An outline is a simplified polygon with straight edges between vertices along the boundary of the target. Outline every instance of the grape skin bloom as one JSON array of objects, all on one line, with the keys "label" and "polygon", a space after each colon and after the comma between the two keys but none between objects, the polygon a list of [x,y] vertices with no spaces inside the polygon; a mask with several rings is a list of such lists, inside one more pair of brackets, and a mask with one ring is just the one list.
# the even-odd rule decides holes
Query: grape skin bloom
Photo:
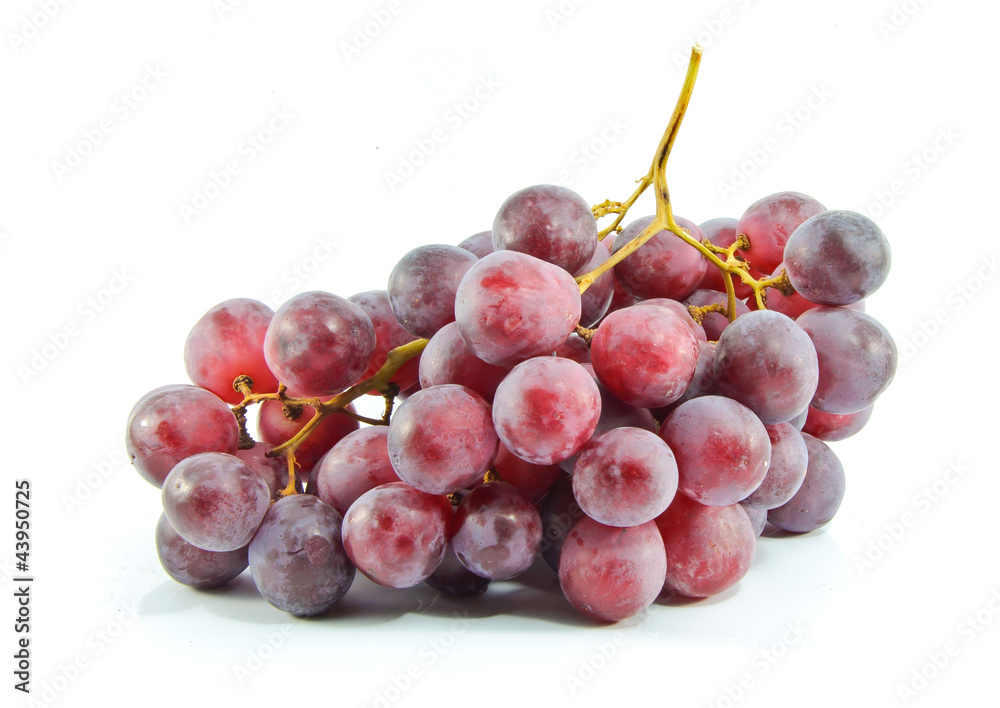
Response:
[{"label": "grape skin bloom", "polygon": [[271,371],[290,389],[303,396],[323,396],[335,394],[358,381],[367,368],[376,346],[376,334],[371,319],[356,305],[345,299],[327,292],[313,291],[295,296],[281,306],[273,317],[264,341],[265,358]]},{"label": "grape skin bloom", "polygon": [[247,545],[255,533],[268,509],[271,495],[266,481],[237,457],[222,453],[200,453],[181,461],[170,473],[164,483],[161,495],[165,514],[172,527],[189,543],[204,550],[221,552],[232,551]]},{"label": "grape skin bloom", "polygon": [[564,540],[559,560],[559,581],[565,597],[581,613],[596,620],[612,622],[634,616],[653,603],[663,586],[667,570],[667,559],[662,537],[653,521],[634,527],[620,528],[603,525],[588,517],[583,517],[572,529]]},{"label": "grape skin bloom", "polygon": [[343,598],[353,582],[356,572],[345,551],[342,540],[342,518],[338,512],[315,496],[300,494],[279,499],[269,510],[249,547],[249,562],[254,581],[262,596],[275,607],[296,616],[312,616],[324,613]]},{"label": "grape skin bloom", "polygon": [[497,251],[482,258],[468,271],[458,287],[455,302],[456,319],[462,337],[474,355],[491,364],[511,366],[533,357],[550,354],[569,337],[580,320],[582,304],[579,288],[572,276],[563,269],[528,255],[514,251]]},{"label": "grape skin bloom", "polygon": [[540,465],[550,465],[561,461],[576,453],[588,442],[595,432],[601,414],[601,398],[597,385],[583,366],[569,359],[554,357],[537,357],[517,365],[497,388],[492,415],[497,434],[509,451],[527,462]]}]

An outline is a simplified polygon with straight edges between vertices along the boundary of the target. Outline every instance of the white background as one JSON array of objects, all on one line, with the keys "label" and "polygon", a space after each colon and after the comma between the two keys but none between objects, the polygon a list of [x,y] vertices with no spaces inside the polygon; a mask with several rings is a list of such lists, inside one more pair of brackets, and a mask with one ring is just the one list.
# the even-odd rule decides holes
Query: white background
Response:
[{"label": "white background", "polygon": [[[751,706],[806,705],[957,705],[989,690],[1000,648],[995,381],[997,256],[995,212],[1000,8],[988,2],[725,0],[705,3],[626,0],[478,3],[453,0],[270,3],[180,0],[168,3],[6,1],[2,9],[0,189],[4,478],[0,495],[0,558],[13,570],[14,479],[32,484],[32,697],[45,705],[203,705],[212,700],[315,700],[342,706],[459,704]],[[903,354],[897,378],[862,435],[834,446],[848,473],[847,499],[828,529],[802,537],[762,540],[752,571],[738,587],[711,601],[653,608],[646,616],[605,628],[578,618],[542,568],[466,606],[423,589],[394,593],[359,579],[339,608],[324,618],[299,622],[260,600],[247,573],[225,592],[199,593],[174,583],[159,569],[152,541],[159,496],[125,461],[122,435],[131,405],[154,386],[185,381],[181,353],[187,331],[206,309],[238,295],[278,303],[304,289],[355,292],[383,287],[394,261],[419,243],[454,243],[490,226],[499,203],[521,186],[561,180],[592,202],[626,197],[645,170],[675,102],[689,45],[696,38],[706,46],[700,77],[668,171],[676,213],[696,221],[739,214],[756,198],[788,188],[877,217],[894,249],[894,272],[867,309],[891,330]],[[15,590],[5,574],[0,605],[0,673],[3,705],[28,704],[13,688]],[[257,149],[248,144],[275,116],[273,140]],[[231,160],[239,171],[218,191],[212,182]],[[213,196],[187,215],[199,192]],[[921,689],[905,703],[899,686]]]}]

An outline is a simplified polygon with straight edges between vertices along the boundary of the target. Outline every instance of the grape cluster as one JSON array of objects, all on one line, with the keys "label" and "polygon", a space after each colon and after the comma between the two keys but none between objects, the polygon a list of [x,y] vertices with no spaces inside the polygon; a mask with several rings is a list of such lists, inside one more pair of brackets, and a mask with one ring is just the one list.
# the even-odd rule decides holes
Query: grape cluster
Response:
[{"label": "grape cluster", "polygon": [[[294,616],[324,613],[346,594],[358,570],[378,585],[403,589],[424,582],[456,597],[481,595],[492,581],[516,578],[541,556],[556,574],[567,601],[590,618],[611,622],[633,616],[661,596],[705,597],[724,592],[746,575],[765,524],[793,533],[813,531],[831,521],[845,495],[845,470],[828,444],[859,432],[894,375],[898,355],[890,333],[864,310],[864,300],[886,280],[890,248],[880,229],[864,215],[830,209],[795,191],[770,195],[752,205],[740,219],[716,218],[701,224],[675,218],[692,239],[747,276],[736,278],[671,230],[650,231],[654,217],[643,217],[601,240],[594,212],[578,194],[543,184],[518,191],[502,203],[491,229],[456,245],[418,246],[396,263],[386,288],[344,298],[322,291],[298,294],[274,312],[259,302],[237,298],[217,305],[192,327],[183,354],[193,384],[161,387],[142,397],[129,416],[126,447],[139,474],[161,490],[164,511],[156,526],[156,547],[162,566],[174,580],[200,589],[225,584],[249,567],[260,594]],[[361,417],[349,401],[366,392],[385,396],[388,408],[382,421]],[[581,280],[645,232],[647,240],[581,291]],[[258,403],[256,443],[246,430],[246,407]]]}]

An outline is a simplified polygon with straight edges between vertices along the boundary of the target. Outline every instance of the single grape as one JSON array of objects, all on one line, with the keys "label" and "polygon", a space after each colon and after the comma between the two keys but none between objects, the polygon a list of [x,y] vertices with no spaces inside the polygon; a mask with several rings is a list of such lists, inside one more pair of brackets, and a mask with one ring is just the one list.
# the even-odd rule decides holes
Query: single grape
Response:
[{"label": "single grape", "polygon": [[[703,316],[701,325],[708,341],[718,341],[723,331],[729,326],[730,322],[726,314],[718,312],[706,312]],[[683,301],[683,305],[689,307],[703,307],[715,304],[727,307],[727,295],[718,291],[698,289]],[[750,312],[746,304],[738,298],[735,302],[735,313],[738,318]]]},{"label": "single grape", "polygon": [[341,537],[342,517],[338,512],[315,496],[299,494],[279,499],[269,510],[250,545],[249,559],[252,576],[261,595],[273,606],[297,616],[313,616],[327,611],[346,594],[355,577],[355,569],[346,554]]},{"label": "single grape", "polygon": [[842,440],[852,436],[861,430],[869,420],[873,411],[873,404],[855,413],[840,415],[826,412],[810,407],[807,412],[807,417],[802,431],[824,441],[829,442]]},{"label": "single grape", "polygon": [[540,551],[547,565],[558,574],[559,558],[564,540],[576,522],[585,516],[575,499],[572,488],[572,478],[567,475],[560,475],[542,502],[539,514],[542,524],[542,536]]},{"label": "single grape", "polygon": [[[708,263],[699,251],[670,231],[660,230],[638,249],[616,265],[614,269],[616,278],[625,290],[639,299],[662,298],[681,300],[695,291],[707,272]],[[632,222],[616,237],[613,249],[614,254],[639,234],[654,220],[653,215]],[[696,224],[680,217],[674,217],[677,224],[688,231],[692,237],[699,241],[704,240],[705,235]]]},{"label": "single grape", "polygon": [[356,305],[338,296],[325,292],[313,291],[297,295],[279,307],[268,328],[264,343],[264,351],[268,367],[289,388],[304,396],[322,396],[334,394],[357,382],[367,368],[376,344],[376,334],[370,318]]},{"label": "single grape", "polygon": [[204,550],[222,552],[235,550],[247,545],[261,523],[270,501],[270,490],[262,477],[233,455],[211,452],[194,455],[178,463],[163,482],[162,499],[164,511],[172,527],[189,543]]},{"label": "single grape", "polygon": [[387,441],[390,460],[400,479],[413,487],[429,494],[446,494],[456,492],[471,485],[486,472],[497,451],[498,440],[491,418],[489,403],[466,387],[449,384],[425,388],[404,401],[392,415]]},{"label": "single grape", "polygon": [[580,319],[581,301],[579,289],[573,277],[563,269],[523,253],[505,250],[496,252],[481,259],[470,269],[459,285],[455,302],[456,320],[463,339],[476,356],[491,364],[511,366],[532,357],[549,354],[573,332]]},{"label": "single grape", "polygon": [[246,546],[231,551],[223,552],[206,551],[195,546],[184,540],[171,526],[165,514],[161,513],[155,531],[155,540],[157,555],[163,568],[171,578],[182,584],[201,589],[215,588],[224,585],[241,574],[248,566],[248,550]]},{"label": "single grape", "polygon": [[533,502],[541,500],[557,479],[562,476],[562,472],[558,464],[546,465],[538,465],[525,461],[513,454],[501,443],[492,467],[499,475],[502,480],[514,486],[526,497]]},{"label": "single grape", "polygon": [[771,272],[783,259],[784,248],[791,234],[808,218],[825,211],[825,207],[814,199],[801,193],[788,191],[776,193],[763,198],[752,204],[740,218],[738,226],[738,233],[747,236],[751,246],[743,252],[757,271],[764,273]]},{"label": "single grape", "polygon": [[[737,239],[739,220],[734,218],[721,217],[709,220],[699,225],[706,238],[714,245],[723,248],[729,248]],[[697,289],[713,290],[724,293],[726,289],[721,271],[709,262],[704,276]],[[738,277],[732,277],[736,297],[742,300],[750,296],[753,292],[751,287],[747,285]],[[720,254],[720,259],[725,260],[724,255]]]},{"label": "single grape", "polygon": [[458,285],[477,258],[467,250],[455,246],[435,244],[417,247],[403,256],[390,273],[387,290],[392,309],[399,324],[405,330],[420,337],[429,338],[443,326],[455,320],[455,296]]},{"label": "single grape", "polygon": [[455,554],[450,541],[446,548],[443,561],[438,567],[425,581],[430,586],[438,591],[454,597],[475,597],[485,594],[490,584],[490,579],[477,575],[464,566]]},{"label": "single grape", "polygon": [[770,464],[764,479],[756,490],[744,500],[747,504],[766,510],[780,506],[792,498],[801,485],[806,473],[808,458],[807,448],[802,436],[789,422],[766,426],[771,444],[771,457]]},{"label": "single grape", "polygon": [[521,574],[530,567],[540,548],[542,529],[538,512],[528,499],[513,485],[498,481],[479,485],[461,500],[454,518],[453,548],[460,562],[475,574],[494,580],[506,580]]},{"label": "single grape", "polygon": [[816,350],[807,334],[792,320],[784,315],[769,311],[753,311],[735,320],[720,336],[714,363],[717,385],[720,392],[746,405],[765,423],[770,424],[788,421],[806,407],[816,391],[819,378],[819,366]]},{"label": "single grape", "polygon": [[844,498],[846,481],[843,466],[833,451],[823,442],[807,434],[802,434],[808,450],[808,468],[803,482],[796,493],[786,504],[768,511],[768,521],[782,530],[799,533],[809,532],[825,525],[834,517]]},{"label": "single grape", "polygon": [[759,486],[767,471],[771,455],[770,442],[766,428],[751,411],[740,403],[724,397],[711,395],[693,399],[679,406],[665,421],[659,432],[660,437],[669,445],[676,458],[679,474],[679,490],[704,505],[725,506],[744,499]]},{"label": "single grape", "polygon": [[467,238],[457,245],[458,247],[473,253],[477,258],[481,258],[493,252],[492,235],[492,231],[483,231]]},{"label": "single grape", "polygon": [[387,443],[388,426],[369,426],[349,433],[321,458],[311,477],[317,496],[342,514],[364,493],[383,484],[400,481],[390,462]]},{"label": "single grape", "polygon": [[494,401],[493,422],[498,436],[508,450],[522,459],[535,464],[548,465],[559,462],[577,452],[593,435],[600,417],[601,401],[597,385],[583,366],[569,359],[542,356],[531,359],[516,366],[498,387]]},{"label": "single grape", "polygon": [[818,307],[803,314],[796,321],[812,340],[818,357],[819,381],[810,405],[820,411],[842,415],[854,413],[871,406],[892,381],[897,366],[898,356],[896,345],[886,329],[868,314],[846,308]]},{"label": "single grape", "polygon": [[806,220],[790,236],[784,250],[784,261],[789,279],[796,291],[808,301],[824,305],[846,305],[860,301],[877,290],[887,278],[891,263],[891,252],[887,239],[877,225],[868,217],[851,211],[836,210],[823,212]]},{"label": "single grape", "polygon": [[767,522],[767,516],[768,510],[764,507],[756,506],[751,504],[744,500],[738,504],[746,513],[751,523],[756,536],[760,537]]},{"label": "single grape", "polygon": [[590,260],[597,245],[597,224],[589,205],[580,195],[564,187],[551,185],[539,185],[519,190],[503,203],[494,220],[492,234],[494,251],[509,250],[525,253],[555,265],[571,273],[578,273]]},{"label": "single grape", "polygon": [[730,588],[745,576],[751,565],[755,553],[757,536],[747,512],[737,504],[706,506],[679,493],[664,513],[655,522],[662,536],[666,551],[667,563],[666,579],[663,589],[665,594],[699,598],[716,595]]},{"label": "single grape", "polygon": [[698,358],[698,343],[689,326],[678,314],[666,308],[646,306],[625,308],[607,316],[595,333],[591,343],[591,353],[594,369],[601,382],[613,394],[633,406],[650,408],[667,405],[681,396],[694,376]]},{"label": "single grape", "polygon": [[387,587],[402,588],[411,587],[427,579],[443,561],[451,531],[453,511],[447,497],[421,492],[401,482],[394,482],[367,491],[353,503],[344,517],[342,534],[347,554],[358,569],[374,582]]},{"label": "single grape", "polygon": [[[371,319],[376,335],[376,345],[369,359],[368,365],[362,376],[363,380],[375,375],[385,363],[390,350],[413,341],[415,337],[399,325],[392,310],[387,291],[375,290],[352,295],[348,300],[358,306]],[[405,362],[389,380],[397,384],[401,390],[408,388],[417,382],[420,356],[416,356]],[[369,395],[380,396],[379,391],[372,391]]]},{"label": "single grape", "polygon": [[[348,434],[360,428],[359,422],[337,411],[328,415],[297,448],[295,455],[297,470],[307,477],[323,455]],[[286,416],[284,404],[276,400],[268,400],[259,405],[257,427],[259,439],[273,446],[277,446],[291,439],[314,417],[315,411],[312,406],[304,405],[301,410],[295,418],[290,419]],[[347,410],[355,412],[353,404],[348,404]]]},{"label": "single grape", "polygon": [[288,468],[286,460],[283,456],[271,457],[266,456],[274,446],[265,442],[256,442],[252,448],[246,449],[239,449],[234,453],[239,459],[256,472],[265,480],[271,493],[271,500],[277,500],[279,492],[287,486],[288,476]]},{"label": "single grape", "polygon": [[420,383],[423,388],[447,384],[457,384],[470,388],[486,400],[492,402],[498,385],[509,372],[511,367],[491,364],[479,359],[466,344],[460,333],[457,323],[449,323],[436,332],[430,339],[421,355],[419,367]]},{"label": "single grape", "polygon": [[667,298],[653,298],[635,302],[635,306],[649,306],[654,305],[668,308],[677,314],[690,328],[692,333],[699,342],[704,342],[708,340],[705,329],[693,319],[687,306],[678,301]]},{"label": "single grape", "polygon": [[162,387],[144,395],[133,408],[128,419],[126,434],[126,450],[135,468],[144,479],[160,489],[164,480],[177,463],[192,455],[203,452],[220,452],[235,454],[238,448],[239,432],[235,416],[227,405],[213,393],[191,385],[175,385]]},{"label": "single grape", "polygon": [[667,508],[676,493],[678,484],[678,469],[674,454],[665,442],[652,432],[638,428],[622,427],[614,429],[595,437],[581,450],[572,474],[574,495],[579,505],[588,516],[606,525],[619,527],[636,526],[655,519]]},{"label": "single grape", "polygon": [[667,569],[667,561],[662,538],[653,521],[634,527],[622,528],[607,526],[584,516],[568,534],[562,547],[559,562],[559,580],[564,595],[575,608],[590,618],[612,622],[632,617],[653,603],[662,588]]},{"label": "single grape", "polygon": [[193,383],[214,393],[227,403],[238,404],[244,397],[233,388],[234,380],[240,375],[248,375],[253,381],[253,393],[271,393],[277,391],[278,381],[268,367],[264,355],[264,338],[274,312],[261,302],[251,299],[237,298],[224,301],[212,308],[194,325],[187,338],[184,349],[185,368]]}]

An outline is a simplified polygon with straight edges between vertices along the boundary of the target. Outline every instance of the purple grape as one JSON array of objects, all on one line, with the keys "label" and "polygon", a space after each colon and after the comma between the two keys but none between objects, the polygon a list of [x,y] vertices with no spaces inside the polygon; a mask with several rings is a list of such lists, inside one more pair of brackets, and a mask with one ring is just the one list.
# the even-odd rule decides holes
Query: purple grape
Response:
[{"label": "purple grape", "polygon": [[325,292],[313,291],[297,295],[282,305],[273,317],[264,342],[264,352],[270,370],[290,389],[303,396],[323,396],[335,394],[358,381],[367,368],[376,346],[376,334],[370,318],[356,305],[338,296]]},{"label": "purple grape", "polygon": [[[704,314],[701,326],[705,332],[707,340],[718,341],[724,329],[729,326],[730,322],[726,314],[717,312],[708,312]],[[685,299],[682,305],[701,307],[713,304],[718,304],[726,307],[728,302],[726,293],[712,290],[705,290],[699,289]],[[751,311],[745,303],[738,299],[735,302],[735,312],[737,319]]]},{"label": "purple grape", "polygon": [[483,231],[467,238],[457,245],[458,247],[473,253],[477,258],[481,258],[493,252],[492,235],[492,231]]},{"label": "purple grape", "polygon": [[681,396],[693,377],[699,354],[698,343],[690,328],[678,314],[666,308],[646,306],[625,308],[607,316],[595,333],[591,343],[591,353],[594,369],[602,384],[613,394],[633,406],[650,408],[667,405]]},{"label": "purple grape", "polygon": [[235,454],[238,448],[239,432],[236,419],[231,410],[222,400],[209,391],[191,385],[174,385],[161,387],[143,396],[133,408],[129,416],[126,433],[126,449],[133,464],[141,476],[152,485],[161,488],[164,480],[178,462],[197,453],[208,452],[220,452]]},{"label": "purple grape", "polygon": [[468,272],[459,285],[455,303],[456,320],[463,339],[476,356],[491,364],[510,366],[533,357],[549,354],[573,332],[580,319],[581,303],[579,288],[572,276],[563,269],[528,255],[514,251],[498,251],[479,260]]},{"label": "purple grape", "polygon": [[678,484],[678,468],[673,452],[655,433],[638,428],[620,427],[593,438],[581,451],[573,470],[573,491],[578,504],[589,517],[609,526],[621,527],[636,526],[653,520],[667,508],[676,493]]},{"label": "purple grape", "polygon": [[453,510],[447,497],[429,494],[413,489],[400,481],[380,486],[365,493],[353,503],[344,517],[342,534],[347,554],[358,569],[374,582],[387,587],[401,588],[412,587],[425,580],[438,568],[444,558],[452,523]]},{"label": "purple grape", "polygon": [[489,403],[466,387],[448,384],[423,389],[406,400],[392,415],[387,441],[390,460],[400,479],[418,490],[432,494],[444,494],[456,492],[471,485],[486,472],[497,451],[498,439],[492,423]]},{"label": "purple grape", "polygon": [[[738,232],[739,220],[734,218],[719,217],[706,221],[699,226],[707,239],[716,246],[723,248],[727,248],[736,242]],[[726,289],[721,270],[709,263],[706,272],[698,288],[712,290],[725,293]],[[744,300],[752,295],[752,288],[744,283],[740,278],[734,276],[732,280],[736,297]],[[720,259],[725,260],[724,254],[719,254]]]},{"label": "purple grape", "polygon": [[792,320],[784,315],[769,311],[753,311],[735,320],[721,335],[716,352],[714,367],[719,391],[749,407],[764,423],[771,424],[788,421],[806,407],[816,391],[819,374],[817,354],[808,335]]},{"label": "purple grape", "polygon": [[267,513],[249,548],[250,569],[255,583],[262,596],[275,607],[297,616],[313,616],[327,611],[346,594],[355,577],[355,569],[348,558],[342,542],[342,517],[338,512],[315,496],[300,494],[279,499]]},{"label": "purple grape", "polygon": [[786,243],[794,230],[808,218],[825,211],[825,207],[816,200],[801,193],[788,191],[776,193],[760,199],[749,207],[739,220],[738,233],[745,235],[749,239],[750,247],[743,252],[755,270],[762,273],[771,272],[783,259],[783,254]]},{"label": "purple grape", "polygon": [[598,388],[591,376],[581,365],[571,360],[557,357],[536,357],[516,366],[498,387],[493,406],[493,422],[498,436],[508,450],[522,459],[535,464],[548,465],[562,461],[579,450],[593,435],[600,417],[601,401]]},{"label": "purple grape", "polygon": [[812,407],[808,408],[806,422],[801,430],[823,441],[830,442],[842,440],[852,436],[861,430],[867,423],[873,413],[873,406],[869,406],[855,413],[840,415],[821,411]]},{"label": "purple grape", "polygon": [[753,505],[744,500],[738,504],[746,513],[750,521],[756,536],[760,537],[767,522],[767,516],[768,510],[763,507]]},{"label": "purple grape", "polygon": [[[709,265],[700,252],[670,231],[662,230],[651,237],[646,243],[615,266],[615,277],[625,290],[639,299],[666,298],[681,300],[694,292],[704,277]],[[615,238],[613,253],[617,252],[646,228],[654,220],[652,215],[632,222]],[[688,230],[693,239],[704,241],[705,235],[696,224],[680,217],[675,217],[676,224]]]},{"label": "purple grape", "polygon": [[665,421],[659,432],[660,437],[668,444],[675,455],[679,472],[679,490],[701,504],[719,506],[733,504],[745,498],[759,486],[767,471],[771,455],[770,442],[767,431],[761,421],[747,408],[734,400],[712,395],[693,399],[679,406]]},{"label": "purple grape", "polygon": [[764,479],[756,490],[744,500],[747,504],[766,510],[780,506],[788,501],[800,487],[805,476],[808,462],[807,448],[802,436],[794,427],[786,423],[765,426],[771,443],[771,457],[770,464]]},{"label": "purple grape", "polygon": [[392,270],[388,283],[388,294],[395,317],[404,330],[420,337],[429,338],[443,326],[455,320],[455,295],[459,284],[469,269],[477,260],[476,256],[461,247],[437,244],[417,247],[404,255]]},{"label": "purple grape", "polygon": [[465,343],[460,333],[457,323],[449,323],[436,332],[427,344],[420,358],[419,371],[420,383],[423,388],[447,384],[458,384],[471,389],[488,401],[492,402],[498,385],[509,372],[511,367],[491,364],[479,359]]},{"label": "purple grape", "polygon": [[554,571],[558,573],[560,554],[565,538],[577,522],[585,516],[575,499],[572,488],[572,478],[567,475],[560,475],[542,502],[540,513],[542,528],[541,553],[548,566]]},{"label": "purple grape", "polygon": [[[348,300],[358,306],[371,319],[376,335],[376,345],[369,359],[368,365],[362,376],[365,380],[376,374],[385,363],[390,350],[413,341],[415,337],[400,326],[393,312],[387,291],[375,290],[352,295]],[[405,362],[389,380],[398,385],[401,390],[408,388],[417,382],[420,356],[416,356]],[[381,396],[381,392],[373,391],[369,395]]]},{"label": "purple grape", "polygon": [[755,553],[757,536],[747,512],[737,504],[718,506],[705,506],[679,493],[665,513],[656,519],[656,525],[662,535],[667,557],[666,579],[663,589],[665,594],[699,598],[718,594],[733,586],[747,574]]},{"label": "purple grape", "polygon": [[438,567],[425,581],[430,586],[438,591],[454,597],[475,597],[485,594],[490,584],[490,579],[477,575],[465,567],[454,553],[450,541],[446,549],[443,561]]},{"label": "purple grape", "polygon": [[667,568],[667,560],[661,535],[652,521],[635,527],[619,528],[604,525],[585,516],[573,528],[565,539],[559,561],[559,575],[560,585],[567,600],[579,611],[593,619],[612,622],[632,617],[653,603],[663,586]]},{"label": "purple grape", "polygon": [[155,539],[157,554],[162,566],[169,576],[179,583],[200,589],[216,588],[226,584],[241,574],[248,566],[248,548],[244,547],[225,552],[216,552],[203,550],[187,542],[173,529],[165,515],[161,513],[155,531]]},{"label": "purple grape", "polygon": [[872,317],[864,313],[846,308],[818,307],[803,314],[796,321],[812,340],[818,357],[819,381],[810,406],[821,411],[841,415],[855,413],[872,405],[891,382],[895,373],[898,357],[896,345],[886,329]]},{"label": "purple grape", "polygon": [[[592,327],[605,315],[611,305],[615,289],[613,268],[597,278],[581,296],[581,308],[580,325],[584,327]],[[601,242],[595,249],[592,257],[576,275],[583,275],[596,269],[611,257],[605,245]]]},{"label": "purple grape", "polygon": [[555,265],[571,273],[578,273],[590,260],[597,245],[597,224],[590,207],[577,193],[563,187],[550,185],[538,185],[520,190],[506,200],[495,217],[492,233],[494,251],[509,250],[525,253]]},{"label": "purple grape", "polygon": [[833,451],[823,442],[807,434],[802,434],[808,450],[808,468],[803,482],[796,493],[786,504],[768,511],[768,521],[775,526],[788,532],[803,533],[822,527],[832,519],[841,505],[845,492],[846,481],[843,466]]},{"label": "purple grape", "polygon": [[240,375],[248,375],[253,381],[253,393],[269,393],[277,391],[278,381],[268,367],[264,355],[264,338],[274,312],[264,304],[252,299],[237,298],[224,301],[211,309],[194,325],[185,342],[184,359],[188,375],[195,384],[214,393],[227,403],[236,404],[243,400],[243,395],[233,389],[233,382]]},{"label": "purple grape", "polygon": [[505,482],[489,482],[475,488],[463,498],[457,509],[452,543],[455,553],[462,564],[475,574],[494,580],[506,580],[521,574],[530,567],[540,548],[542,528],[538,512],[528,499],[514,486]]},{"label": "purple grape", "polygon": [[866,216],[850,211],[836,210],[823,212],[806,220],[790,236],[784,250],[784,261],[789,279],[796,291],[808,301],[824,305],[847,305],[862,300],[877,290],[887,279],[891,263],[891,252],[887,239],[877,225]]},{"label": "purple grape", "polygon": [[164,481],[162,499],[164,511],[171,525],[185,540],[201,549],[220,552],[236,550],[248,544],[262,521],[270,503],[270,490],[262,477],[233,455],[212,452],[199,454],[189,457],[177,464]]},{"label": "purple grape", "polygon": [[371,426],[354,431],[346,436],[323,456],[315,468],[311,477],[318,497],[342,514],[364,493],[383,484],[400,481],[390,461],[387,444],[388,426]]}]

